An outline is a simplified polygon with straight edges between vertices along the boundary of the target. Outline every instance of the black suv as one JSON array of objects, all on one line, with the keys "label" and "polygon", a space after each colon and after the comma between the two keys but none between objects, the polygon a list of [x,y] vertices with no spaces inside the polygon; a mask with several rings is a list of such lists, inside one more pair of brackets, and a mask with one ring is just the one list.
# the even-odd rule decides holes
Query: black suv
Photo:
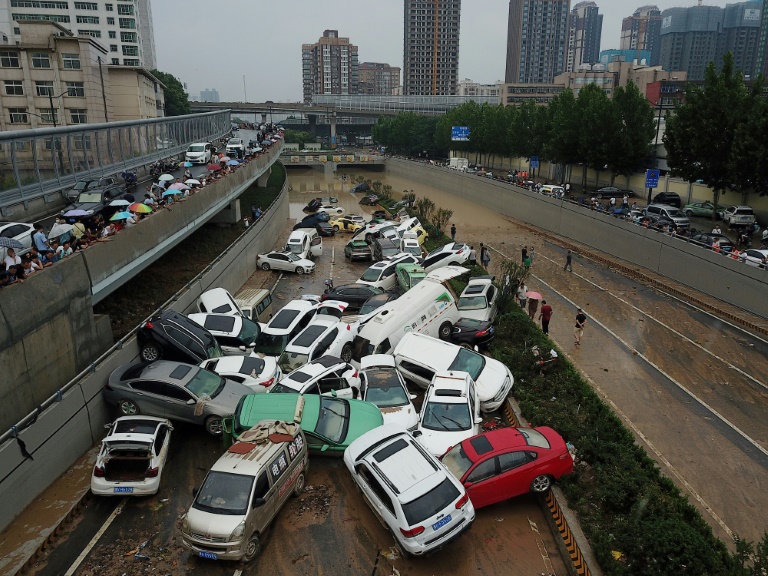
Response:
[{"label": "black suv", "polygon": [[[61,212],[61,216],[72,210],[82,210],[84,213],[81,217],[85,220],[92,218],[100,214],[106,219],[110,218],[120,207],[110,206],[110,202],[123,196],[125,191],[120,188],[112,187],[110,188],[90,188],[79,194],[75,202],[66,206]],[[75,217],[65,217],[69,223],[75,222]]]},{"label": "black suv", "polygon": [[116,186],[119,184],[114,177],[102,177],[97,179],[86,179],[77,181],[71,189],[67,191],[66,195],[68,202],[75,202],[80,193],[95,188],[100,188]]},{"label": "black suv", "polygon": [[183,315],[171,310],[159,313],[146,322],[138,329],[137,338],[141,350],[140,356],[143,361],[149,363],[161,359],[192,363],[197,364],[205,360],[223,356],[222,350],[216,340],[208,330]]},{"label": "black suv", "polygon": [[680,196],[676,193],[672,192],[660,192],[653,197],[653,203],[670,205],[679,208],[681,208],[682,205]]}]

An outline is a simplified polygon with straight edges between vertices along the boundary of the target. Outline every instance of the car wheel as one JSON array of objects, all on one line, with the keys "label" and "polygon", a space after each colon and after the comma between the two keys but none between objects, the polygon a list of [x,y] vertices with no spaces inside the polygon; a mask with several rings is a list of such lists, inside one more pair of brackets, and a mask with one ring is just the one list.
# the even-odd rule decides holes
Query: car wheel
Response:
[{"label": "car wheel", "polygon": [[125,416],[131,416],[140,414],[140,410],[136,403],[132,401],[127,399],[123,399],[118,402],[118,408],[121,414]]},{"label": "car wheel", "polygon": [[155,342],[150,342],[143,345],[140,354],[141,358],[144,362],[151,363],[161,358],[162,352],[160,348]]},{"label": "car wheel", "polygon": [[439,329],[439,338],[445,341],[449,340],[452,333],[452,324],[449,322],[444,322]]},{"label": "car wheel", "polygon": [[270,269],[270,267],[269,263],[265,262],[261,265],[262,270],[267,271],[271,270]]},{"label": "car wheel", "polygon": [[297,478],[295,487],[293,491],[294,496],[300,496],[303,491],[305,484],[305,477],[303,473]]},{"label": "car wheel", "polygon": [[691,210],[686,210],[685,213],[688,218],[689,218],[693,217],[693,211]]},{"label": "car wheel", "polygon": [[205,422],[205,428],[208,433],[213,436],[221,436],[223,432],[223,422],[221,416],[210,416]]},{"label": "car wheel", "polygon": [[246,547],[245,552],[243,559],[244,561],[249,562],[255,558],[260,554],[261,550],[261,544],[258,536],[254,534],[250,538]]},{"label": "car wheel", "polygon": [[547,492],[551,488],[552,484],[552,480],[550,476],[545,474],[543,474],[533,479],[531,486],[531,491],[539,494]]},{"label": "car wheel", "polygon": [[296,273],[300,275],[304,274],[304,269],[301,267],[297,267],[295,271]]},{"label": "car wheel", "polygon": [[338,225],[334,225],[333,228],[334,232],[338,232],[339,231],[339,227]]},{"label": "car wheel", "polygon": [[352,348],[350,343],[346,343],[342,348],[340,356],[343,361],[349,363],[352,358]]}]

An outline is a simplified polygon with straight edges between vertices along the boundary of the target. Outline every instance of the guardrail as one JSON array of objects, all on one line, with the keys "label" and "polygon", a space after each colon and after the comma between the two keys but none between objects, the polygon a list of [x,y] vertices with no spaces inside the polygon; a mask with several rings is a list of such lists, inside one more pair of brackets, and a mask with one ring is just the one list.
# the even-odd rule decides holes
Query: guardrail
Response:
[{"label": "guardrail", "polygon": [[190,143],[218,139],[231,130],[230,110],[191,115],[142,120],[68,126],[18,131],[7,131],[0,134],[0,210],[4,213],[9,206],[57,194],[70,187],[79,179],[96,178],[146,166],[154,161],[183,153]]}]

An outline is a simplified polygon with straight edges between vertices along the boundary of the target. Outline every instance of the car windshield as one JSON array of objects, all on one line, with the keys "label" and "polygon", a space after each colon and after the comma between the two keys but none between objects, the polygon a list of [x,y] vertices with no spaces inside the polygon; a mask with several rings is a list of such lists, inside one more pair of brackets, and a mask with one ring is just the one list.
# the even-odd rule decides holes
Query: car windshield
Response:
[{"label": "car windshield", "polygon": [[458,488],[447,478],[435,488],[416,499],[408,503],[403,504],[403,511],[408,525],[412,526],[434,516],[443,511],[451,505],[453,501],[457,499],[460,494]]},{"label": "car windshield", "polygon": [[[301,259],[302,258],[292,251],[286,253],[289,260],[293,262],[297,261]],[[294,245],[291,247],[293,251],[295,248],[299,248],[299,252],[300,254],[301,250],[299,246]]]},{"label": "car windshield", "polygon": [[454,476],[460,481],[464,475],[469,469],[473,463],[466,454],[461,444],[458,444],[449,450],[441,459],[443,463]]},{"label": "car windshield", "polygon": [[261,332],[258,324],[245,318],[242,318],[242,328],[239,334],[239,339],[247,345],[257,341]]},{"label": "car windshield", "polygon": [[226,382],[224,378],[217,374],[200,368],[197,373],[186,385],[187,390],[199,398],[205,395],[211,398],[216,397],[222,390]]},{"label": "car windshield", "polygon": [[360,279],[367,282],[376,282],[380,277],[382,272],[382,268],[372,268],[367,269],[363,274]]},{"label": "car windshield", "polygon": [[309,360],[308,354],[284,351],[279,357],[278,364],[282,371],[287,374],[288,373],[307,364]]},{"label": "car windshield", "polygon": [[270,356],[280,356],[287,346],[289,335],[278,335],[272,334],[262,331],[259,336],[254,351]]},{"label": "car windshield", "polygon": [[73,187],[74,190],[84,190],[87,186],[89,183],[89,181],[77,181]]},{"label": "car windshield", "polygon": [[544,435],[536,430],[528,428],[518,428],[518,430],[525,438],[528,445],[543,448],[549,449],[551,447],[549,442]]},{"label": "car windshield", "polygon": [[409,245],[405,245],[404,248],[406,252],[420,257],[422,255],[421,250],[418,246]]},{"label": "car windshield", "polygon": [[388,301],[387,300],[376,297],[367,300],[361,307],[359,312],[361,316],[369,313],[379,308]]},{"label": "car windshield", "polygon": [[486,361],[484,356],[476,352],[462,348],[461,347],[456,357],[448,368],[448,370],[463,371],[469,373],[469,374],[473,380],[477,380],[485,365]]},{"label": "car windshield", "polygon": [[92,203],[101,202],[102,198],[101,193],[97,192],[82,192],[78,197],[78,203]]},{"label": "car windshield", "polygon": [[469,430],[472,426],[471,417],[467,403],[445,403],[430,401],[427,405],[422,420],[422,427],[432,430],[439,431],[458,431]]},{"label": "car windshield", "polygon": [[398,377],[393,369],[370,369],[365,372],[367,387],[364,399],[380,408],[404,406],[409,404],[410,400],[402,386]]},{"label": "car windshield", "polygon": [[458,304],[457,306],[459,310],[478,310],[486,308],[486,300],[484,296],[464,296],[459,298]]},{"label": "car windshield", "polygon": [[667,212],[670,217],[675,217],[673,218],[682,217],[685,215],[679,210],[675,209],[668,209]]},{"label": "car windshield", "polygon": [[317,424],[315,428],[315,432],[320,435],[337,444],[341,444],[346,437],[349,426],[349,418],[350,410],[349,403],[343,399],[328,397],[321,397],[320,412]]},{"label": "car windshield", "polygon": [[193,504],[193,508],[214,514],[233,515],[244,515],[248,509],[248,505],[254,478],[250,476],[221,472],[211,471],[207,476],[203,485],[200,489]]},{"label": "car windshield", "polygon": [[188,152],[202,152],[206,149],[204,145],[192,145],[188,147]]}]

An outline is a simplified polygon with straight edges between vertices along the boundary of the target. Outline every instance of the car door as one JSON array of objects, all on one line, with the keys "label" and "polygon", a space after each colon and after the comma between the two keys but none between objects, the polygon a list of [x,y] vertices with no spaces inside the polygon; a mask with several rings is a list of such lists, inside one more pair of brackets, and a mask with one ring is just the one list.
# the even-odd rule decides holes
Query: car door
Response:
[{"label": "car door", "polygon": [[334,328],[326,334],[315,347],[310,356],[310,360],[314,360],[324,355],[328,350],[338,335],[339,331],[338,328]]},{"label": "car door", "polygon": [[478,508],[492,504],[503,500],[509,497],[498,491],[498,463],[496,457],[491,456],[484,459],[479,460],[470,470],[462,481],[474,506]]},{"label": "car door", "polygon": [[246,534],[251,535],[254,533],[263,533],[276,513],[275,496],[277,493],[276,482],[270,482],[271,473],[267,470],[262,470],[257,477],[251,501],[251,507],[246,524]]},{"label": "car door", "polygon": [[165,424],[158,425],[156,436],[153,445],[153,450],[156,460],[156,465],[159,469],[159,474],[161,474],[168,456],[171,432],[172,428],[171,428]]},{"label": "car door", "polygon": [[273,253],[270,257],[272,267],[277,269],[286,271],[293,270],[290,262],[288,258],[285,254],[277,253]]},{"label": "car door", "polygon": [[330,373],[320,378],[318,381],[319,390],[322,395],[333,396],[344,398],[353,398],[353,390],[348,381],[336,372],[330,372]]},{"label": "car door", "polygon": [[132,392],[129,399],[135,402],[139,409],[140,413],[147,415],[161,417],[166,417],[166,408],[163,395],[164,383],[156,381],[146,380],[132,382],[130,385]]},{"label": "car door", "polygon": [[492,321],[496,317],[497,311],[497,302],[498,292],[495,286],[491,285],[487,290],[486,295],[488,306],[488,319]]},{"label": "car door", "polygon": [[191,393],[184,388],[168,383],[162,383],[159,393],[164,406],[165,412],[164,416],[170,419],[185,421],[203,425],[204,415],[201,410],[199,415],[195,415],[195,408],[198,399],[194,397]]},{"label": "car door", "polygon": [[506,499],[529,492],[534,479],[543,472],[543,464],[539,463],[538,454],[529,450],[514,450],[499,455],[499,480],[498,489],[506,494]]},{"label": "car door", "polygon": [[358,483],[368,502],[373,511],[385,528],[392,530],[396,529],[398,525],[394,506],[391,498],[379,481],[368,468],[366,464],[361,463],[354,467],[359,479]]}]

